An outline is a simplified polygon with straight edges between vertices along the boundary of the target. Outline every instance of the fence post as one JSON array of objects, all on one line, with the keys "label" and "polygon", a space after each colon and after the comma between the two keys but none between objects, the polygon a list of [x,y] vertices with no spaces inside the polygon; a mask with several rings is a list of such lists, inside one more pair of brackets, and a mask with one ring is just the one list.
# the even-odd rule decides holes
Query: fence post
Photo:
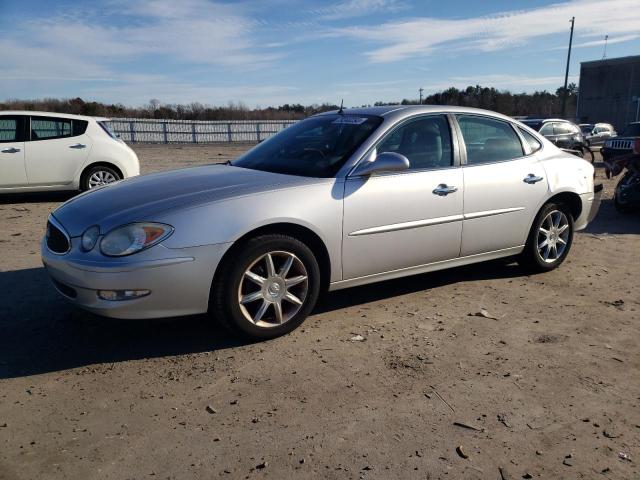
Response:
[{"label": "fence post", "polygon": [[231,123],[227,123],[227,124],[228,142],[232,143],[232,136]]},{"label": "fence post", "polygon": [[259,143],[261,141],[260,138],[261,133],[260,128],[260,123],[256,123],[256,128],[257,142]]},{"label": "fence post", "polygon": [[135,143],[135,133],[134,122],[129,122],[129,126],[131,138],[131,142],[134,143]]},{"label": "fence post", "polygon": [[167,130],[167,123],[165,122],[162,123],[163,128],[163,132],[164,142],[166,144],[168,143]]},{"label": "fence post", "polygon": [[192,130],[192,141],[193,143],[197,143],[196,134],[196,126],[195,122],[191,124]]}]

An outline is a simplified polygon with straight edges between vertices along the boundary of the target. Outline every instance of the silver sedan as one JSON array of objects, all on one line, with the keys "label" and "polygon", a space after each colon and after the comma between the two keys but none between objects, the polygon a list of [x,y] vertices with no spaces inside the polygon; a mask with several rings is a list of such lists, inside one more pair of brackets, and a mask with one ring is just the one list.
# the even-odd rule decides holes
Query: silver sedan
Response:
[{"label": "silver sedan", "polygon": [[569,254],[574,232],[585,227],[598,210],[601,185],[594,187],[594,169],[588,162],[561,151],[539,134],[513,119],[489,111],[452,107],[418,106],[357,109],[320,114],[298,122],[226,165],[212,165],[148,175],[119,182],[70,199],[50,216],[42,246],[43,261],[58,291],[78,306],[102,315],[121,318],[149,318],[208,313],[233,331],[254,338],[274,337],[292,331],[309,315],[322,292],[504,257],[514,257],[530,271],[547,271],[558,267]]}]

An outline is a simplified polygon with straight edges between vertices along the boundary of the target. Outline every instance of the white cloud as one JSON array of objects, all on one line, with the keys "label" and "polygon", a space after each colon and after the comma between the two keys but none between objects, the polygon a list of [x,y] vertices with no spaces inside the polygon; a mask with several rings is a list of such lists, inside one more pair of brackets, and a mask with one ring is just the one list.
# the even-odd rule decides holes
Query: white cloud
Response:
[{"label": "white cloud", "polygon": [[[606,43],[609,45],[619,43],[630,41],[640,38],[640,34],[631,34],[617,37],[609,37],[605,43],[605,39],[589,41],[575,44],[573,46],[574,48],[589,47],[598,46],[602,46]],[[558,49],[565,49],[568,47],[564,46],[565,47],[558,47]]]},{"label": "white cloud", "polygon": [[610,34],[636,34],[640,24],[640,11],[637,0],[575,0],[534,9],[506,12],[487,16],[453,20],[424,17],[414,19],[389,22],[374,26],[354,26],[333,30],[332,35],[349,37],[380,45],[365,53],[372,63],[393,62],[413,56],[425,56],[434,53],[436,49],[466,49],[490,51],[523,44],[533,39],[552,34],[568,32],[570,17],[576,16],[576,34],[587,36]]},{"label": "white cloud", "polygon": [[328,6],[311,10],[311,14],[317,16],[321,19],[326,20],[339,20],[349,18],[360,17],[381,12],[397,12],[408,8],[405,4],[397,0],[346,0],[341,2],[335,3]]}]

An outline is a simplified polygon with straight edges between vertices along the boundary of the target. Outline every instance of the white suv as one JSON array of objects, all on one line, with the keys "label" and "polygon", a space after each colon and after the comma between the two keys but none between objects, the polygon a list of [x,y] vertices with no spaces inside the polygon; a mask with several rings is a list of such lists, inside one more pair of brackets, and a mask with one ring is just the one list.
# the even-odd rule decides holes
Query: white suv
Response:
[{"label": "white suv", "polygon": [[139,174],[140,169],[137,154],[110,130],[107,123],[108,119],[46,112],[10,111],[0,111],[0,193],[52,190],[86,190]]}]

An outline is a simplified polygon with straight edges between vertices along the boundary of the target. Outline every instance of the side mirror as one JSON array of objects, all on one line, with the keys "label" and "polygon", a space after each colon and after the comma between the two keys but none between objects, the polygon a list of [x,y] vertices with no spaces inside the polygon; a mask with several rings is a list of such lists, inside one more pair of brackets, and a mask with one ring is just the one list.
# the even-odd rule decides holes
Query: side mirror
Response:
[{"label": "side mirror", "polygon": [[375,173],[386,172],[403,171],[409,169],[410,165],[409,160],[403,155],[391,152],[384,152],[376,156],[374,152],[369,158],[358,165],[351,176],[369,176]]}]

